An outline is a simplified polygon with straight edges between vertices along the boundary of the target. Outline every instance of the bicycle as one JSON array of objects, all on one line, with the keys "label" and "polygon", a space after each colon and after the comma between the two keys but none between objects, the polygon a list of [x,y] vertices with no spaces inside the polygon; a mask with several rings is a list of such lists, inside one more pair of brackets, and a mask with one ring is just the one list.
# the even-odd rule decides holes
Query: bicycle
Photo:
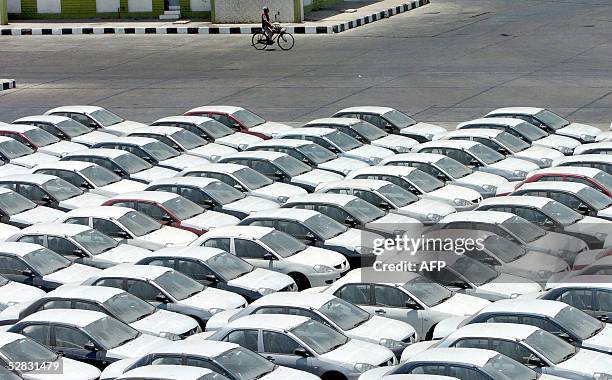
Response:
[{"label": "bicycle", "polygon": [[260,50],[265,50],[268,46],[272,46],[276,42],[281,50],[287,51],[292,49],[294,45],[294,37],[289,33],[278,23],[274,23],[273,36],[270,44],[268,43],[268,39],[263,30],[255,32],[252,36],[252,45],[255,49]]}]

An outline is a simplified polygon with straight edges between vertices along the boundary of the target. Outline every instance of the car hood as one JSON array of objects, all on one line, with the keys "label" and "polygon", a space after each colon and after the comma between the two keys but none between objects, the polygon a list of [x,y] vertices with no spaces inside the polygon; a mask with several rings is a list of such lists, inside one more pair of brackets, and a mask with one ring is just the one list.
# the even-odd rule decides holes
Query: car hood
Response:
[{"label": "car hood", "polygon": [[431,307],[432,310],[456,316],[467,316],[475,314],[483,308],[489,305],[491,302],[482,298],[472,296],[459,293],[455,293],[452,297],[437,305]]},{"label": "car hood", "polygon": [[59,157],[39,152],[34,152],[34,153],[20,157],[10,160],[10,163],[16,165],[28,168],[32,168],[37,165],[42,164],[58,161]]},{"label": "car hood", "polygon": [[421,235],[423,231],[423,224],[418,220],[410,217],[395,213],[390,213],[372,222],[366,223],[366,228],[373,230],[394,234],[400,231],[405,232],[410,237],[417,237]]},{"label": "car hood", "polygon": [[489,167],[497,169],[505,170],[510,171],[520,170],[528,173],[535,170],[539,170],[539,166],[537,164],[521,159],[512,157],[508,157],[504,159],[490,165]]},{"label": "car hood", "polygon": [[145,189],[146,185],[140,182],[128,179],[124,179],[98,188],[98,189],[108,193],[111,196],[124,193],[131,192],[141,191]]},{"label": "car hood", "polygon": [[320,169],[334,171],[339,171],[347,175],[350,171],[370,166],[368,164],[360,160],[355,159],[346,157],[340,157],[323,163],[316,166]]},{"label": "car hood", "polygon": [[608,324],[604,324],[604,329],[594,336],[590,338],[583,341],[582,344],[585,347],[603,351],[607,352],[608,354],[612,353],[612,327]]},{"label": "car hood", "polygon": [[344,232],[339,235],[325,241],[325,244],[335,245],[337,246],[346,247],[350,249],[356,249],[360,246],[365,246],[368,248],[373,248],[374,239],[382,239],[382,236],[377,234],[353,228],[349,228],[348,230]]},{"label": "car hood", "polygon": [[105,380],[114,379],[120,376],[124,373],[126,369],[140,358],[135,358],[133,359],[125,359],[113,362],[108,365],[103,371],[100,377],[100,380]]},{"label": "car hood", "polygon": [[130,177],[144,181],[148,183],[158,179],[165,178],[174,177],[177,173],[177,171],[172,169],[160,167],[155,165],[154,167],[141,171],[137,173],[131,174]]},{"label": "car hood", "polygon": [[491,185],[497,187],[508,183],[507,179],[499,175],[482,171],[474,171],[474,172],[464,177],[457,179],[458,183],[465,183],[480,186],[484,184]]},{"label": "car hood", "polygon": [[146,334],[142,334],[135,339],[127,343],[109,350],[107,352],[107,356],[118,359],[138,357],[149,352],[151,350],[165,345],[169,343],[169,340]]},{"label": "car hood", "polygon": [[612,357],[606,354],[585,349],[581,349],[578,353],[569,359],[560,363],[556,364],[556,366],[570,371],[577,371],[589,374],[598,373],[611,373],[612,369]]},{"label": "car hood", "polygon": [[576,123],[572,123],[556,131],[556,134],[560,134],[580,138],[581,135],[593,136],[594,137],[598,136],[602,131],[598,128],[586,124]]},{"label": "car hood", "polygon": [[15,234],[19,232],[20,230],[19,228],[11,225],[0,223],[0,241],[4,241]]},{"label": "car hood", "polygon": [[167,166],[172,168],[176,168],[177,170],[181,171],[188,168],[200,165],[205,165],[211,162],[207,159],[188,154],[181,154],[181,155],[165,160],[159,162],[159,166]]},{"label": "car hood", "polygon": [[285,259],[290,262],[311,266],[318,265],[326,265],[333,268],[342,265],[346,262],[346,258],[341,254],[337,252],[317,247],[307,247],[306,249]]},{"label": "car hood", "polygon": [[181,226],[197,229],[205,230],[207,231],[216,227],[236,225],[240,220],[234,216],[218,212],[212,211],[205,211],[204,213],[200,214],[188,219],[181,221]]},{"label": "car hood", "polygon": [[366,363],[376,366],[389,361],[393,361],[394,354],[388,349],[380,345],[358,340],[359,339],[350,339],[347,343],[332,351],[320,355],[320,358],[336,362],[349,364],[354,366],[358,363]]},{"label": "car hood", "polygon": [[137,238],[142,240],[149,241],[163,245],[181,245],[179,246],[187,245],[194,241],[198,237],[195,233],[177,228],[168,226],[163,226],[163,227],[150,233]]},{"label": "car hood", "polygon": [[533,247],[540,251],[552,252],[553,253],[559,250],[563,250],[568,252],[575,253],[588,249],[587,243],[578,238],[564,234],[552,232],[547,232],[545,235],[528,244],[528,246]]},{"label": "car hood", "polygon": [[540,146],[532,146],[524,150],[516,153],[515,152],[514,156],[520,158],[536,159],[535,160],[542,158],[547,158],[553,160],[560,158],[565,157],[564,154],[557,150],[551,148]]},{"label": "car hood", "polygon": [[358,380],[379,380],[383,379],[386,374],[388,374],[394,370],[398,368],[398,366],[389,366],[385,367],[381,367],[377,368],[367,371],[361,375],[359,376]]},{"label": "car hood", "polygon": [[215,140],[216,143],[231,147],[238,150],[244,150],[244,148],[249,146],[263,141],[263,139],[257,136],[252,135],[240,132],[238,132]]},{"label": "car hood", "polygon": [[117,137],[113,134],[100,131],[93,131],[73,138],[72,137],[71,141],[82,144],[87,146],[91,146],[97,143]]},{"label": "car hood", "polygon": [[40,206],[27,210],[21,213],[12,215],[10,217],[10,221],[13,222],[25,224],[51,223],[65,215],[63,211],[43,206]]},{"label": "car hood", "polygon": [[84,207],[90,207],[99,206],[110,198],[97,194],[87,192],[72,198],[59,202],[60,207],[64,207],[71,210]]},{"label": "car hood", "polygon": [[612,206],[608,207],[598,211],[597,214],[598,217],[608,218],[612,218]]},{"label": "car hood", "polygon": [[45,295],[45,291],[42,290],[36,287],[12,281],[5,285],[0,287],[0,304],[8,305],[10,303],[18,303],[30,301],[35,300]]},{"label": "car hood", "polygon": [[378,146],[386,148],[397,151],[401,153],[406,153],[410,151],[410,149],[419,143],[415,140],[406,136],[391,134],[371,142],[372,145]]},{"label": "car hood", "polygon": [[605,141],[612,141],[612,131],[607,131],[599,134],[596,138],[596,142]]},{"label": "car hood", "polygon": [[223,205],[223,210],[236,211],[243,212],[248,214],[259,211],[276,208],[280,205],[277,202],[253,196],[247,196],[243,198],[231,203]]},{"label": "car hood", "polygon": [[339,181],[345,178],[342,175],[324,170],[318,169],[314,169],[310,171],[291,178],[291,183],[296,183],[303,184],[316,187],[318,184],[328,182],[335,181]]},{"label": "car hood", "polygon": [[320,378],[310,373],[290,368],[281,366],[277,366],[273,371],[258,379],[265,380],[320,380]]},{"label": "car hood", "polygon": [[455,208],[446,203],[439,201],[431,199],[421,199],[417,201],[402,207],[398,210],[413,214],[425,215],[430,214],[440,215],[442,217],[456,212]]},{"label": "car hood", "polygon": [[43,280],[50,281],[63,284],[79,283],[89,278],[102,273],[100,269],[76,263],[66,268],[60,270],[50,274],[43,276]]},{"label": "car hood", "polygon": [[371,164],[377,164],[384,159],[393,156],[394,152],[386,148],[378,147],[380,146],[368,145],[367,144],[359,147],[346,152],[344,153],[350,157],[359,157],[363,159],[369,160],[371,158],[375,159],[379,162],[371,162]]},{"label": "car hood", "polygon": [[555,273],[561,272],[569,269],[567,262],[561,258],[540,252],[531,251],[508,264],[511,266],[521,270],[533,272],[544,272],[539,277],[545,277],[540,280],[546,281],[550,275],[550,272]]},{"label": "car hood", "polygon": [[150,252],[149,250],[131,245],[125,244],[119,244],[118,246],[112,249],[94,256],[94,258],[108,261],[114,263],[132,263],[138,261],[147,257]]},{"label": "car hood", "polygon": [[186,152],[190,154],[203,157],[213,162],[218,160],[220,157],[238,152],[239,151],[235,148],[217,143],[209,143]]},{"label": "car hood", "polygon": [[25,167],[17,165],[11,164],[3,164],[5,165],[0,165],[0,177],[3,176],[7,176],[17,174],[23,174],[30,173],[30,171]]},{"label": "car hood", "polygon": [[410,337],[415,334],[415,329],[410,325],[401,321],[393,319],[381,317],[374,315],[367,321],[359,326],[345,331],[345,334],[351,337],[367,341],[378,344],[381,339],[393,339],[397,341],[402,341]]},{"label": "car hood", "polygon": [[565,227],[566,230],[576,232],[588,234],[592,234],[599,233],[610,236],[612,233],[612,222],[604,219],[597,218],[586,216],[577,222],[569,226]]},{"label": "car hood", "polygon": [[163,332],[168,332],[180,335],[190,331],[198,327],[197,321],[189,316],[165,310],[157,309],[154,313],[130,324],[130,326],[140,331],[156,334]]},{"label": "car hood", "polygon": [[447,199],[452,201],[455,199],[462,199],[471,202],[476,206],[482,199],[482,197],[478,191],[464,187],[450,184],[442,187],[433,191],[424,194],[425,197],[433,197],[443,199]]},{"label": "car hood", "polygon": [[411,345],[404,349],[401,355],[400,362],[401,363],[409,360],[417,354],[418,354],[429,349],[434,345],[440,342],[440,340],[430,340],[428,341],[423,341],[415,343]]},{"label": "car hood", "polygon": [[133,121],[125,120],[125,121],[103,128],[102,131],[108,130],[109,131],[114,131],[125,135],[137,129],[143,128],[147,128],[148,125],[141,123]]},{"label": "car hood", "polygon": [[552,134],[541,139],[534,141],[532,145],[544,146],[556,149],[556,148],[561,147],[566,147],[572,149],[576,148],[577,146],[581,145],[580,141],[570,137]]},{"label": "car hood", "polygon": [[47,145],[39,148],[38,151],[44,153],[59,157],[62,157],[70,153],[83,150],[87,148],[86,146],[75,142],[62,140],[56,143]]},{"label": "car hood", "polygon": [[510,297],[515,294],[520,295],[542,291],[542,287],[535,282],[524,278],[504,273],[502,273],[492,281],[478,287],[479,289],[500,295]]},{"label": "car hood", "polygon": [[61,373],[44,373],[40,374],[35,372],[26,375],[25,379],[42,380],[97,380],[100,375],[100,370],[93,366],[79,361],[63,357],[61,358]]},{"label": "car hood", "polygon": [[249,131],[260,133],[268,136],[273,137],[278,134],[292,129],[292,127],[288,125],[276,122],[267,121],[250,129],[249,127]]},{"label": "car hood", "polygon": [[228,285],[256,291],[260,288],[267,288],[279,291],[289,286],[294,282],[291,277],[280,273],[259,268],[255,268],[254,270],[242,276],[227,282]]},{"label": "car hood", "polygon": [[272,197],[276,198],[280,196],[284,196],[289,198],[293,196],[299,195],[303,195],[308,194],[306,190],[300,187],[293,185],[275,182],[271,184],[252,191],[251,192],[258,195],[268,198]]},{"label": "car hood", "polygon": [[207,288],[191,297],[178,301],[179,304],[207,310],[217,308],[225,310],[234,309],[244,306],[246,304],[246,300],[240,295],[227,291],[210,287]]},{"label": "car hood", "polygon": [[435,137],[443,134],[448,131],[444,128],[437,125],[426,123],[420,122],[418,123],[400,130],[400,134],[416,134],[421,135],[425,137],[429,140],[435,139]]}]

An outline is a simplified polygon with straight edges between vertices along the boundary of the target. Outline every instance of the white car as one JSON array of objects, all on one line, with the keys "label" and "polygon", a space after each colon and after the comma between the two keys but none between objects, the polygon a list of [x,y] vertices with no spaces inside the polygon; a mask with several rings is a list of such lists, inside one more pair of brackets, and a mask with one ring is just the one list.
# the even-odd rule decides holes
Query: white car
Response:
[{"label": "white car", "polygon": [[39,115],[37,116],[29,116],[15,120],[12,124],[22,124],[33,125],[44,130],[60,139],[74,142],[89,147],[100,141],[114,137],[115,135],[101,130],[97,130],[86,125],[80,123],[68,117],[52,115]]},{"label": "white car", "polygon": [[493,129],[461,129],[448,132],[440,138],[446,140],[460,140],[475,141],[489,147],[507,157],[512,157],[528,161],[537,165],[541,168],[550,167],[554,160],[565,156],[560,152],[551,148],[539,146],[531,146],[519,138],[512,135],[504,131]]},{"label": "white car", "polygon": [[381,162],[382,166],[407,166],[416,168],[435,177],[439,180],[448,184],[452,184],[469,188],[478,191],[484,198],[495,196],[498,188],[508,183],[508,180],[502,176],[487,172],[474,170],[451,158],[440,154],[428,153],[406,153],[404,154],[398,154]]},{"label": "white car", "polygon": [[210,142],[225,146],[239,151],[244,150],[251,145],[264,141],[261,137],[237,131],[223,124],[218,121],[208,117],[198,116],[172,116],[159,119],[151,124],[153,126],[168,126],[182,128],[187,130]]},{"label": "white car", "polygon": [[266,269],[258,268],[232,254],[217,248],[193,246],[189,247],[174,247],[161,249],[140,260],[137,264],[142,265],[152,265],[173,268],[205,285],[239,294],[249,300],[257,299],[264,295],[280,291],[297,291],[297,287],[293,279],[287,275]]},{"label": "white car", "polygon": [[15,192],[7,188],[0,187],[0,220],[14,226],[22,228],[38,223],[50,223],[65,215],[63,211],[43,206],[38,205],[30,200]]},{"label": "white car", "polygon": [[38,299],[46,294],[45,291],[34,286],[28,285],[10,280],[0,274],[0,312],[12,306],[32,301]]},{"label": "white car", "polygon": [[438,179],[418,169],[412,167],[396,166],[374,166],[353,171],[347,176],[347,179],[371,179],[389,181],[409,191],[423,199],[427,199],[444,202],[448,204],[459,211],[471,210],[476,207],[483,199],[481,194],[475,190],[464,187],[451,184],[446,185]]},{"label": "white car", "polygon": [[236,153],[237,149],[220,144],[214,143],[210,143],[203,138],[183,128],[164,126],[154,126],[138,129],[131,132],[126,136],[152,138],[158,140],[163,143],[180,152],[189,154],[197,157],[201,157],[211,161],[216,161],[222,156],[229,154]]},{"label": "white car", "polygon": [[217,179],[249,195],[271,200],[280,203],[284,203],[291,196],[296,195],[307,194],[306,190],[298,186],[288,184],[274,181],[245,165],[215,163],[192,168],[183,171],[177,176],[184,176],[203,177]]},{"label": "white car", "polygon": [[[100,375],[100,370],[93,366],[79,361],[63,357],[34,340],[19,334],[7,332],[0,332],[0,360],[7,366],[13,365],[12,372],[18,376],[14,377],[1,373],[0,378],[8,380],[16,380],[20,379],[31,380],[97,380]],[[38,370],[30,370],[26,367],[19,368],[24,363],[40,364],[45,363],[52,369],[50,371]],[[53,370],[54,366],[62,369],[54,372]]]},{"label": "white car", "polygon": [[212,317],[206,327],[206,331],[216,331],[231,322],[245,316],[253,314],[288,314],[304,316],[326,324],[352,338],[381,345],[388,348],[399,357],[403,349],[418,340],[415,329],[407,323],[374,315],[350,303],[329,294],[298,292],[300,293],[274,293],[258,299],[242,310],[231,310],[219,313]]},{"label": "white car", "polygon": [[368,122],[392,134],[398,134],[410,137],[420,142],[430,141],[436,136],[446,132],[445,128],[432,124],[422,122],[418,122],[409,116],[399,111],[389,107],[367,106],[359,106],[357,107],[351,107],[343,109],[335,113],[332,117],[354,118],[358,118]]},{"label": "white car", "polygon": [[224,156],[219,161],[219,163],[227,163],[245,165],[262,174],[274,181],[286,183],[301,187],[312,193],[319,183],[342,180],[345,176],[328,171],[315,168],[315,169],[287,154],[279,152],[263,151],[246,151]]},{"label": "white car", "polygon": [[191,245],[218,248],[235,255],[256,267],[286,274],[293,278],[299,289],[321,286],[331,284],[350,268],[345,257],[337,252],[321,248],[309,246],[284,233],[269,227],[253,226],[233,226],[218,228],[207,232]]},{"label": "white car", "polygon": [[2,171],[4,171],[4,166],[8,163],[13,166],[6,167],[7,171],[9,169],[16,171],[15,165],[16,166],[27,168],[31,168],[41,163],[51,162],[59,160],[59,157],[36,151],[12,138],[5,136],[0,136],[0,160],[6,164],[2,166]]},{"label": "white car", "polygon": [[521,139],[530,145],[551,148],[559,151],[565,155],[570,155],[574,152],[576,148],[580,148],[581,144],[578,140],[570,137],[553,134],[550,134],[544,130],[526,121],[517,118],[499,117],[488,117],[473,120],[458,124],[457,129],[495,129],[505,131]]},{"label": "white car", "polygon": [[150,250],[155,250],[171,246],[186,246],[198,238],[195,233],[174,227],[163,225],[146,215],[131,208],[116,206],[100,206],[96,207],[85,207],[70,211],[56,221],[60,223],[75,224],[89,226],[113,238],[130,245]]},{"label": "white car", "polygon": [[85,149],[85,145],[74,142],[61,140],[48,132],[33,125],[15,124],[8,124],[0,123],[0,134],[4,136],[13,138],[21,143],[38,152],[54,156],[61,157],[69,153]]},{"label": "white car", "polygon": [[211,380],[240,380],[249,379],[272,380],[321,380],[316,376],[308,373],[277,365],[267,360],[261,356],[234,343],[203,340],[198,336],[188,340],[170,342],[161,347],[157,347],[133,359],[121,360],[106,367],[99,380],[112,380],[120,378],[126,372],[162,361],[178,362],[182,363],[185,358],[190,358],[189,366],[210,369],[225,376],[221,378],[215,378]]},{"label": "white car", "polygon": [[2,223],[0,223],[0,242],[4,241],[11,236],[20,231],[20,228],[8,224]]},{"label": "white car", "polygon": [[55,115],[68,117],[88,127],[112,134],[118,136],[124,135],[138,128],[146,127],[146,124],[141,123],[124,119],[110,111],[98,106],[85,106],[75,105],[73,106],[65,106],[59,107],[46,111],[44,115]]},{"label": "white car", "polygon": [[354,138],[363,143],[381,147],[391,150],[396,153],[404,153],[409,152],[412,147],[419,143],[410,137],[394,134],[389,134],[382,129],[375,126],[363,120],[356,118],[350,118],[334,117],[332,118],[325,118],[313,120],[305,124],[304,127],[334,128]]},{"label": "white car", "polygon": [[415,328],[419,337],[424,340],[432,339],[434,327],[441,321],[450,317],[471,315],[488,305],[490,301],[477,297],[455,292],[415,272],[402,273],[402,278],[406,282],[375,282],[370,279],[375,277],[365,269],[354,269],[333,284],[321,290],[322,293],[330,294],[356,305],[373,314],[406,322]]},{"label": "white car", "polygon": [[101,268],[105,268],[120,263],[135,262],[146,256],[149,251],[143,248],[119,243],[110,237],[96,230],[84,225],[74,224],[44,224],[40,223],[23,229],[11,237],[7,241],[39,244],[75,262]]},{"label": "white car", "polygon": [[121,264],[104,270],[93,276],[83,281],[83,285],[107,286],[119,288],[143,300],[155,305],[160,309],[172,311],[187,315],[197,320],[200,326],[204,326],[211,316],[222,311],[245,307],[247,303],[244,297],[234,293],[202,285],[181,273],[165,267],[144,265]]},{"label": "white car", "polygon": [[589,125],[571,122],[549,110],[543,108],[529,107],[508,107],[494,110],[485,115],[485,118],[491,117],[518,118],[543,129],[548,132],[577,139],[583,143],[587,143],[594,142],[599,134],[603,132],[600,129]]},{"label": "white car", "polygon": [[392,150],[378,146],[365,144],[344,133],[332,128],[307,127],[309,128],[295,128],[288,131],[277,134],[275,138],[290,139],[300,139],[314,142],[331,151],[339,156],[357,159],[365,162],[371,165],[375,165],[394,154]]},{"label": "white car", "polygon": [[612,154],[612,141],[603,141],[601,142],[585,144],[578,147],[574,150],[574,155],[591,154],[605,154],[609,155]]},{"label": "white car", "polygon": [[119,380],[141,380],[145,379],[166,380],[225,380],[227,378],[209,369],[180,365],[150,365],[136,368],[126,372],[116,379]]},{"label": "white car", "polygon": [[42,164],[38,165],[32,169],[32,174],[44,174],[58,177],[87,192],[108,197],[127,192],[143,190],[147,186],[140,182],[128,179],[123,179],[117,174],[109,170],[94,163],[78,161],[58,161],[48,164]]},{"label": "white car", "polygon": [[506,157],[500,153],[476,141],[458,140],[438,140],[421,144],[413,148],[413,152],[420,153],[434,153],[443,155],[452,158],[468,167],[472,169],[499,175],[504,177],[509,181],[520,181],[524,180],[528,173],[540,168],[537,164],[521,159],[513,157]]},{"label": "white car", "polygon": [[604,154],[591,153],[589,154],[584,154],[565,157],[554,162],[554,166],[563,166],[582,167],[593,168],[601,170],[611,175],[612,175],[612,155]]},{"label": "white car", "polygon": [[325,379],[332,378],[338,378],[337,374],[342,374],[343,379],[356,380],[365,371],[381,366],[395,365],[397,361],[393,353],[389,349],[379,345],[357,339],[352,339],[328,325],[304,316],[292,315],[255,314],[242,317],[231,322],[211,335],[206,339],[218,341],[230,341],[260,354],[276,364],[306,371]]}]

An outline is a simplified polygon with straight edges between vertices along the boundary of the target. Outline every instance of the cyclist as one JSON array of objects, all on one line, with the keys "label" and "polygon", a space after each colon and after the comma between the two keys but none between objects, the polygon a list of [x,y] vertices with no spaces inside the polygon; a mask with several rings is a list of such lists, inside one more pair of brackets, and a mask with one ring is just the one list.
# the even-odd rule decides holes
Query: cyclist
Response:
[{"label": "cyclist", "polygon": [[273,39],[273,25],[270,20],[269,9],[267,6],[263,8],[263,12],[261,16],[262,26],[263,31],[267,38],[267,44],[273,44],[272,37]]}]

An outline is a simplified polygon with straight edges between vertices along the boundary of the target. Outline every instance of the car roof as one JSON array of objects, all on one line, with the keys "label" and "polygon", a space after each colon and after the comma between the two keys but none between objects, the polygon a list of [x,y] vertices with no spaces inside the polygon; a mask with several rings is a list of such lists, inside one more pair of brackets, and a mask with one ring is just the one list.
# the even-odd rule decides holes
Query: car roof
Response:
[{"label": "car roof", "polygon": [[294,148],[306,145],[316,144],[308,140],[292,139],[268,139],[270,140],[265,140],[249,146],[249,148],[259,147],[276,146],[289,147]]},{"label": "car roof", "polygon": [[70,211],[65,214],[65,219],[78,216],[83,217],[93,217],[110,218],[117,219],[130,212],[137,212],[132,209],[127,207],[117,206],[96,206],[94,207],[83,207],[75,209]]},{"label": "car roof", "polygon": [[200,165],[191,167],[183,171],[183,173],[187,173],[203,171],[211,172],[226,173],[230,174],[242,169],[247,168],[247,166],[238,164],[228,163],[212,163],[208,164]]},{"label": "car roof", "polygon": [[355,107],[351,107],[345,108],[336,112],[336,114],[338,113],[353,112],[361,112],[378,114],[380,115],[390,111],[393,111],[394,109],[389,107],[375,106],[353,106]]},{"label": "car roof", "polygon": [[475,129],[460,129],[447,132],[441,138],[461,137],[465,136],[472,137],[477,137],[494,138],[501,134],[506,132],[502,130],[483,128],[479,128]]},{"label": "car roof", "polygon": [[591,187],[584,184],[576,182],[562,181],[539,181],[535,182],[530,182],[522,184],[516,191],[525,190],[555,190],[576,193],[583,189]]},{"label": "car roof", "polygon": [[128,144],[132,145],[143,146],[150,143],[156,143],[160,141],[152,138],[145,137],[123,136],[118,137],[114,138],[103,141],[102,143],[107,143]]},{"label": "car roof", "polygon": [[345,180],[326,182],[320,185],[320,189],[346,188],[357,188],[362,189],[377,190],[384,186],[391,184],[391,182],[383,180],[363,179],[345,179]]},{"label": "car roof", "polygon": [[524,120],[515,118],[505,117],[491,117],[487,118],[480,118],[468,121],[458,124],[457,128],[459,129],[465,126],[477,124],[492,124],[511,127],[515,127],[521,124],[526,123]]},{"label": "car roof", "polygon": [[5,182],[17,182],[30,183],[40,185],[44,184],[50,180],[57,179],[58,177],[50,175],[40,174],[29,174],[16,174],[0,177],[0,181]]},{"label": "car roof", "polygon": [[348,176],[348,177],[352,178],[358,175],[365,174],[383,174],[397,176],[406,176],[415,171],[418,170],[417,168],[405,166],[370,166],[351,171]]},{"label": "car roof", "polygon": [[172,271],[172,269],[170,268],[159,266],[140,265],[130,264],[120,264],[108,268],[101,271],[96,277],[102,278],[115,277],[128,278],[149,279],[153,280],[167,272]]},{"label": "car roof", "polygon": [[612,289],[612,275],[579,275],[577,276],[573,276],[568,279],[564,279],[563,282],[557,284],[553,284],[551,288],[597,288]]},{"label": "car roof", "polygon": [[13,193],[14,193],[14,191],[8,188],[0,187],[0,194]]},{"label": "car roof", "polygon": [[489,112],[487,115],[504,114],[513,114],[530,115],[534,115],[544,110],[543,108],[531,107],[505,107],[503,108],[499,108]]},{"label": "car roof", "polygon": [[37,244],[21,242],[0,242],[0,253],[5,253],[15,255],[15,256],[22,257],[33,251],[35,251],[44,248],[43,246]]},{"label": "car roof", "polygon": [[412,153],[402,153],[396,154],[390,157],[383,160],[382,164],[389,162],[393,162],[410,161],[426,163],[434,163],[442,159],[448,157],[441,154],[431,153],[421,153],[416,152]]},{"label": "car roof", "polygon": [[493,197],[485,199],[480,203],[479,207],[485,206],[496,205],[521,205],[534,207],[541,208],[551,202],[556,202],[549,198],[537,196],[522,195],[518,196],[517,195],[513,196],[505,196]]},{"label": "car roof", "polygon": [[198,380],[206,375],[216,373],[211,370],[206,368],[180,365],[150,365],[146,366],[138,367],[125,372],[118,377],[117,380],[130,379],[147,379],[180,380]]},{"label": "car roof", "polygon": [[539,329],[538,327],[525,324],[501,323],[475,323],[463,326],[451,333],[445,340],[452,342],[461,338],[477,337],[484,338],[515,339],[524,340]]},{"label": "car roof", "polygon": [[11,124],[1,123],[0,126],[0,130],[10,132],[23,133],[31,130],[35,130],[38,129],[36,126],[24,124]]},{"label": "car roof", "polygon": [[339,117],[333,118],[321,118],[309,121],[303,126],[315,125],[320,124],[333,125],[350,126],[362,122],[362,120],[357,118],[353,118]]},{"label": "car roof", "polygon": [[172,116],[168,117],[161,118],[153,122],[152,124],[163,122],[170,122],[185,123],[194,124],[198,125],[212,120],[211,118],[202,116]]},{"label": "car roof", "polygon": [[419,150],[423,148],[432,147],[440,147],[462,149],[467,149],[471,148],[476,145],[481,144],[477,142],[469,140],[446,140],[436,140],[423,143],[418,145],[414,147],[415,150]]},{"label": "car roof", "polygon": [[305,307],[311,307],[315,309],[319,308],[331,300],[336,299],[336,297],[332,295],[323,293],[312,293],[290,292],[277,292],[264,296],[253,302],[250,306],[256,307],[270,305]]},{"label": "car roof", "polygon": [[235,158],[243,158],[247,159],[252,158],[263,159],[269,161],[273,161],[283,157],[289,156],[286,153],[270,151],[244,151],[240,152],[224,155],[220,160],[222,164],[224,160]]},{"label": "car roof", "polygon": [[2,347],[9,343],[13,342],[17,340],[23,339],[26,338],[22,335],[16,333],[6,332],[0,332],[0,347]]},{"label": "car roof", "polygon": [[515,299],[506,299],[494,302],[484,307],[478,314],[489,313],[523,313],[553,317],[557,315],[561,310],[569,306],[568,304],[558,301],[534,299],[525,299],[517,298]]},{"label": "car roof", "polygon": [[441,223],[447,223],[457,221],[472,221],[490,223],[502,223],[507,220],[511,218],[515,217],[515,215],[511,213],[498,211],[463,211],[447,215],[442,219]]},{"label": "car roof", "polygon": [[239,225],[237,226],[228,226],[215,228],[207,232],[202,236],[206,238],[221,237],[242,237],[258,239],[276,230],[272,227],[256,226],[243,226]]},{"label": "car roof", "polygon": [[184,176],[186,177],[172,177],[155,180],[149,183],[148,188],[155,185],[170,184],[191,186],[204,187],[212,183],[221,183],[221,181],[216,179],[204,177]]},{"label": "car roof", "polygon": [[337,132],[337,130],[332,128],[313,127],[301,128],[295,128],[284,132],[278,135],[281,136],[294,135],[315,136],[324,136],[333,132]]},{"label": "car roof", "polygon": [[576,148],[578,148],[582,151],[589,149],[598,148],[612,148],[612,141],[602,141],[598,142],[590,143],[580,145]]},{"label": "car roof", "polygon": [[606,163],[612,164],[612,155],[604,154],[595,154],[592,153],[588,154],[583,154],[563,157],[558,160],[557,165],[562,163],[581,162],[586,162],[590,161]]},{"label": "car roof", "polygon": [[177,132],[185,131],[185,129],[177,127],[169,126],[146,126],[148,127],[138,128],[130,131],[127,137],[136,137],[132,134],[139,133],[147,133],[166,136],[167,135],[171,135]]},{"label": "car roof", "polygon": [[174,246],[161,249],[147,254],[148,257],[179,257],[190,258],[199,260],[204,261],[221,254],[226,252],[217,248],[197,246],[190,246],[184,247],[178,246]]},{"label": "car roof", "polygon": [[97,301],[102,303],[118,294],[124,293],[124,291],[118,288],[99,286],[75,285],[63,285],[46,294],[43,298],[52,298],[75,299],[84,299]]},{"label": "car roof", "polygon": [[190,109],[190,110],[186,112],[217,112],[231,114],[244,109],[245,108],[235,106],[215,105],[210,105],[208,106],[202,106]]},{"label": "car roof", "polygon": [[69,118],[64,116],[54,115],[36,115],[34,116],[28,116],[17,119],[13,121],[13,123],[18,122],[48,122],[53,124],[57,124],[67,120],[73,120]]},{"label": "car roof", "polygon": [[132,153],[120,149],[102,148],[91,148],[71,153],[69,153],[63,157],[80,156],[86,155],[89,156],[103,157],[113,159],[123,155],[130,154]]},{"label": "car roof", "polygon": [[352,195],[341,194],[327,193],[311,193],[303,195],[297,195],[292,197],[288,199],[287,203],[324,203],[333,204],[341,206],[344,206],[348,203],[358,198]]},{"label": "car roof", "polygon": [[272,218],[284,219],[295,220],[303,222],[312,217],[320,214],[319,212],[311,210],[300,209],[290,208],[279,208],[277,209],[270,209],[256,212],[252,214],[245,219]]},{"label": "car roof", "polygon": [[155,353],[162,354],[166,353],[173,354],[187,354],[205,357],[215,357],[225,352],[235,348],[240,347],[238,344],[228,342],[207,340],[198,337],[198,339],[192,339],[173,341],[168,342],[162,345],[160,345],[150,350],[149,353]]},{"label": "car roof", "polygon": [[495,351],[482,349],[470,348],[454,348],[432,348],[419,353],[411,357],[407,362],[435,362],[458,363],[471,364],[480,367],[484,366],[490,359],[500,354]]},{"label": "car roof", "polygon": [[310,320],[308,317],[293,315],[273,314],[253,314],[247,316],[241,317],[232,321],[225,326],[229,329],[234,328],[262,329],[279,330],[290,330]]},{"label": "car roof", "polygon": [[370,283],[375,282],[379,284],[387,284],[402,285],[411,280],[415,278],[421,277],[421,275],[415,272],[408,272],[402,273],[402,282],[391,282],[367,280],[369,274],[367,269],[365,273],[363,268],[357,268],[351,270],[341,277],[331,285],[335,288],[338,288],[340,284],[353,283]]},{"label": "car roof", "polygon": [[92,166],[99,166],[94,163],[82,161],[76,161],[70,160],[68,161],[55,161],[53,162],[40,164],[34,167],[33,170],[46,169],[59,169],[68,170],[79,171]]},{"label": "car roof", "polygon": [[[10,137],[6,136],[0,136],[0,143],[3,142],[18,142],[18,141]],[[21,144],[20,142],[19,144]]]},{"label": "car roof", "polygon": [[69,106],[63,106],[54,108],[47,111],[46,113],[67,112],[85,113],[88,114],[103,109],[102,107],[86,105],[71,105]]},{"label": "car roof", "polygon": [[19,235],[32,234],[47,234],[65,236],[73,236],[79,233],[86,231],[92,230],[93,229],[85,225],[77,224],[43,223],[37,223],[22,229]]},{"label": "car roof", "polygon": [[169,192],[161,191],[136,191],[134,192],[121,193],[109,199],[112,200],[125,200],[129,199],[136,200],[144,200],[151,201],[159,203],[163,203],[167,201],[181,196],[177,194]]},{"label": "car roof", "polygon": [[47,322],[72,325],[75,326],[84,327],[100,319],[108,317],[107,315],[101,312],[81,309],[72,309],[68,310],[62,309],[49,309],[38,311],[23,318],[20,322]]},{"label": "car roof", "polygon": [[595,168],[576,166],[555,166],[550,168],[539,169],[531,172],[528,178],[540,174],[566,174],[581,175],[589,177],[593,177],[603,171]]}]

